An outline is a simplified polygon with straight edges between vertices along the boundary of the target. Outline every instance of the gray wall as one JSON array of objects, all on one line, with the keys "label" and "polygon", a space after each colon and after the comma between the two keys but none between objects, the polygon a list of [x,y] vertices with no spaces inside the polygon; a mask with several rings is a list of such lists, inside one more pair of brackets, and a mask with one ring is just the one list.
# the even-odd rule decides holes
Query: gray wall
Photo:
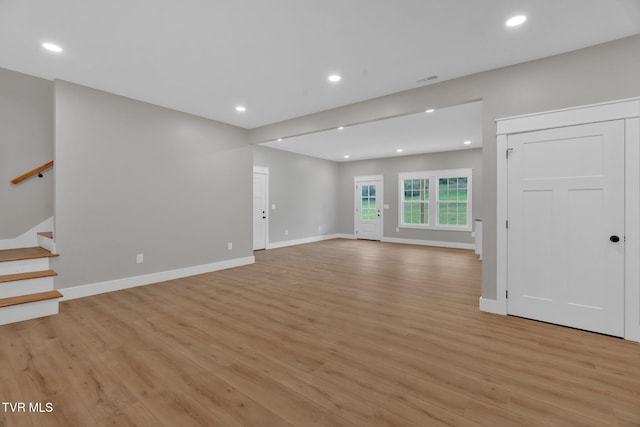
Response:
[{"label": "gray wall", "polygon": [[[266,147],[256,146],[254,152],[254,165],[269,167],[269,205],[276,204],[276,210],[269,209],[269,242],[274,243],[337,233],[337,203],[336,196],[338,188],[338,163]],[[284,234],[288,229],[288,235]]]},{"label": "gray wall", "polygon": [[640,34],[600,45],[539,60],[477,74],[419,88],[255,129],[250,132],[250,140],[254,143],[395,115],[420,111],[429,107],[440,108],[478,99],[483,100],[483,219],[483,272],[482,297],[490,299],[496,299],[496,131],[495,120],[498,118],[631,97],[640,95]]},{"label": "gray wall", "polygon": [[474,243],[471,232],[409,229],[401,228],[397,233],[399,208],[398,193],[398,174],[402,172],[424,171],[446,169],[473,168],[472,189],[472,218],[482,218],[482,149],[471,149],[437,153],[340,163],[338,192],[339,204],[338,224],[340,225],[339,233],[354,234],[354,193],[353,188],[355,176],[378,175],[384,175],[384,203],[389,205],[389,209],[384,209],[384,223],[383,236],[389,238],[396,238],[426,240],[461,243]]},{"label": "gray wall", "polygon": [[[251,207],[252,201],[252,147],[247,144],[247,131],[238,128],[61,81],[55,81],[55,122],[56,202],[55,206],[56,242],[61,256],[54,261],[54,269],[61,275],[55,280],[59,288],[93,283],[244,257],[252,255]],[[144,253],[144,264],[136,264],[137,253]],[[233,242],[233,250],[227,251],[227,242]]]},{"label": "gray wall", "polygon": [[53,159],[53,82],[0,68],[0,198],[1,202],[0,215],[0,239],[16,237],[53,215],[53,173],[51,169],[44,173],[42,179],[34,177],[17,185],[10,184],[11,180]]}]

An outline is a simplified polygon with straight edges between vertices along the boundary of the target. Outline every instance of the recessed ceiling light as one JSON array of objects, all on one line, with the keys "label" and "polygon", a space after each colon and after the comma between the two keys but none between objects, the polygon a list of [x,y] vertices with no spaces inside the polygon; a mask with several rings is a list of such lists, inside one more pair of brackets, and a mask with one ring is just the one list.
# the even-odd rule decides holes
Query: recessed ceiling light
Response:
[{"label": "recessed ceiling light", "polygon": [[236,106],[235,109],[237,112],[244,112],[246,111],[246,107],[242,106]]},{"label": "recessed ceiling light", "polygon": [[341,126],[336,129],[338,130],[343,130],[344,128],[344,126]]},{"label": "recessed ceiling light", "polygon": [[403,149],[399,148],[395,150],[397,151],[395,152],[399,153],[403,152]]},{"label": "recessed ceiling light", "polygon": [[343,157],[346,159],[350,158],[350,155],[344,155]]},{"label": "recessed ceiling light", "polygon": [[330,82],[339,82],[341,80],[341,76],[337,74],[333,74],[327,77]]},{"label": "recessed ceiling light", "polygon": [[58,45],[52,43],[46,42],[44,43],[42,43],[42,47],[49,51],[53,52],[58,53],[62,52],[63,49]]},{"label": "recessed ceiling light", "polygon": [[472,142],[468,140],[466,142],[465,140],[463,144],[466,145],[470,145]]},{"label": "recessed ceiling light", "polygon": [[527,17],[523,15],[519,15],[513,17],[506,21],[505,25],[509,27],[512,27],[520,25],[526,21]]},{"label": "recessed ceiling light", "polygon": [[277,141],[280,142],[282,141],[282,138],[278,138]]},{"label": "recessed ceiling light", "polygon": [[424,112],[428,113],[431,113],[435,111],[432,107],[431,109],[428,109]]}]

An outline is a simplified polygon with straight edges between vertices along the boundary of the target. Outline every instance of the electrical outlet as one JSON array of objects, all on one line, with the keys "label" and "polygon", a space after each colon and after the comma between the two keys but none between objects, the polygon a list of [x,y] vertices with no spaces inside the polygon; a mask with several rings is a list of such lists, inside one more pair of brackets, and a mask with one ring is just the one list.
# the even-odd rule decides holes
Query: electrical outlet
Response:
[{"label": "electrical outlet", "polygon": [[276,210],[276,204],[272,204],[272,210]]},{"label": "electrical outlet", "polygon": [[289,233],[288,229],[285,229],[285,233],[284,231],[285,235],[286,235],[290,234]]},{"label": "electrical outlet", "polygon": [[136,257],[136,263],[140,264],[144,262],[144,259],[143,254],[137,254]]},{"label": "electrical outlet", "polygon": [[400,232],[399,231],[399,227],[396,227],[396,233]]},{"label": "electrical outlet", "polygon": [[232,242],[229,242],[227,245],[227,249],[230,250],[234,249],[233,248],[233,246]]}]

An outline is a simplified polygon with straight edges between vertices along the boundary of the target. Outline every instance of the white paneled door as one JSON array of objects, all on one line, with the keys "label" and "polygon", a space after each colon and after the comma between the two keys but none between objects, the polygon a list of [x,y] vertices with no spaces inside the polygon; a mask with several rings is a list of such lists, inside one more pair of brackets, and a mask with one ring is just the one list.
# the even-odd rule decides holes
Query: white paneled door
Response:
[{"label": "white paneled door", "polygon": [[258,250],[265,249],[267,241],[267,217],[268,207],[267,203],[268,179],[268,175],[261,173],[254,173],[253,178],[253,249]]},{"label": "white paneled door", "polygon": [[382,180],[370,180],[368,181],[356,181],[355,190],[355,228],[356,238],[360,239],[377,240],[382,240]]},{"label": "white paneled door", "polygon": [[507,263],[508,290],[507,309],[510,314],[617,336],[624,336],[624,121],[611,121],[508,135],[508,215],[507,234],[508,248]]}]

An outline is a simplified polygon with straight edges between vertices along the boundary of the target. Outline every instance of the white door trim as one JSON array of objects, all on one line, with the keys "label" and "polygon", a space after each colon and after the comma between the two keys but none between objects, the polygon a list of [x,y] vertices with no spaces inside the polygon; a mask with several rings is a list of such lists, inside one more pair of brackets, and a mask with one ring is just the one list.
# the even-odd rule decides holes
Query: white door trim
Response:
[{"label": "white door trim", "polygon": [[480,310],[507,315],[507,233],[506,222],[508,218],[507,179],[507,134],[516,133],[572,125],[584,124],[602,121],[625,119],[626,134],[625,145],[626,160],[625,169],[625,327],[624,339],[640,342],[640,154],[640,98],[628,99],[516,117],[496,120],[497,126],[497,168],[496,172],[497,186],[496,245],[496,300],[480,297]]},{"label": "white door trim", "polygon": [[498,155],[496,176],[497,184],[497,208],[496,229],[497,234],[496,263],[497,272],[496,276],[497,280],[495,304],[481,301],[481,309],[491,307],[490,311],[498,314],[507,315],[507,309],[506,295],[507,285],[507,232],[506,225],[508,209],[507,162],[506,158],[507,148],[507,135],[498,135],[497,140],[497,149]]},{"label": "white door trim", "polygon": [[269,175],[269,168],[267,167],[259,166],[255,166],[254,164],[253,169],[253,173],[256,173]]},{"label": "white door trim", "polygon": [[505,134],[509,134],[560,127],[615,120],[640,117],[640,98],[631,98],[626,99],[555,110],[525,115],[503,118],[496,120],[498,135]]},{"label": "white door trim", "polygon": [[[270,218],[269,189],[269,167],[257,166],[253,165],[253,174],[259,174],[266,175],[265,203],[266,207],[265,232],[265,250],[269,248],[269,222]],[[253,209],[253,202],[252,207]],[[253,240],[253,233],[252,238]],[[253,242],[252,245],[253,248]]]},{"label": "white door trim", "polygon": [[383,175],[370,175],[368,176],[354,176],[354,183],[365,181],[382,181],[383,179]]},{"label": "white door trim", "polygon": [[626,137],[625,142],[625,264],[625,329],[624,338],[626,339],[640,342],[640,228],[640,118],[635,118],[625,120]]}]

